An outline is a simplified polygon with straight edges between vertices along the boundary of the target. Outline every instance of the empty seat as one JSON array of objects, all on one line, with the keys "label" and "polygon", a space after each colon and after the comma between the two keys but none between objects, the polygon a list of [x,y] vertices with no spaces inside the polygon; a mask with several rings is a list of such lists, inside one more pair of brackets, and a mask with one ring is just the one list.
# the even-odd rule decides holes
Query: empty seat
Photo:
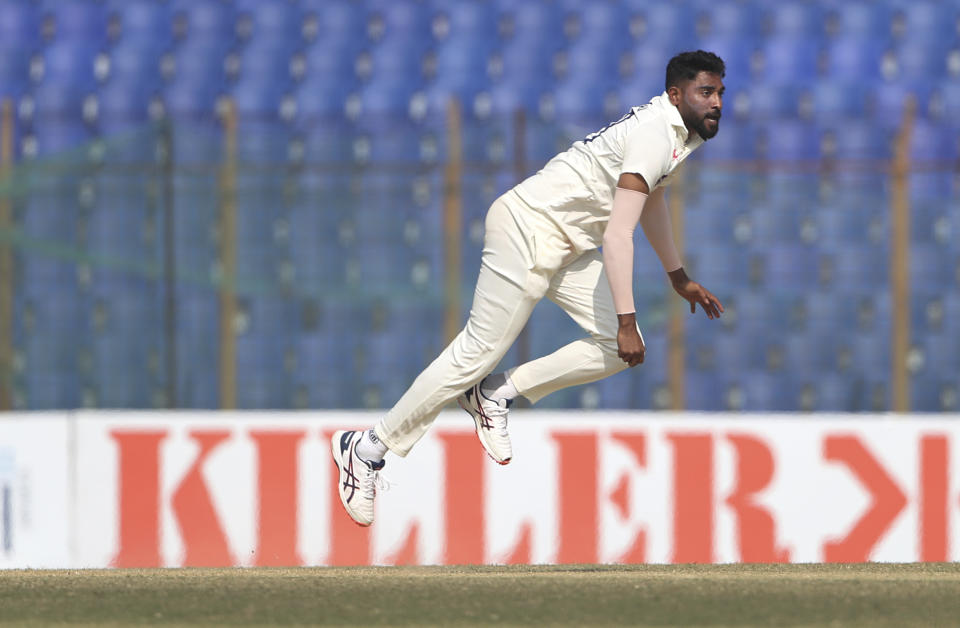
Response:
[{"label": "empty seat", "polygon": [[787,39],[816,41],[820,40],[824,33],[824,15],[820,4],[795,1],[776,3],[766,11],[766,18],[769,24],[769,39]]},{"label": "empty seat", "polygon": [[854,81],[879,79],[881,75],[883,55],[888,49],[889,44],[884,39],[838,37],[827,43],[825,51],[826,57],[825,69],[827,77],[847,81]]},{"label": "empty seat", "polygon": [[499,37],[496,8],[491,4],[474,2],[467,0],[455,0],[440,4],[432,22],[432,29],[434,37],[440,42],[469,41],[477,42],[494,40]]},{"label": "empty seat", "polygon": [[[203,43],[212,47],[232,46],[235,39],[236,14],[233,5],[215,0],[173,0],[171,8],[174,16],[175,35],[189,44]],[[197,57],[197,61],[203,61],[202,57]]]},{"label": "empty seat", "polygon": [[792,85],[810,83],[816,78],[818,71],[818,62],[821,46],[817,40],[804,37],[797,39],[782,39],[776,38],[768,39],[761,48],[761,70],[757,78],[766,83],[771,83],[779,85]]},{"label": "empty seat", "polygon": [[53,20],[56,40],[68,40],[89,42],[94,45],[100,45],[106,42],[107,35],[107,19],[105,7],[100,3],[89,0],[80,0],[72,2],[61,2],[53,0],[43,3],[44,14]]},{"label": "empty seat", "polygon": [[5,48],[17,50],[29,50],[37,45],[40,35],[40,13],[35,4],[13,0],[0,3],[0,38]]},{"label": "empty seat", "polygon": [[261,2],[254,0],[239,0],[235,4],[237,14],[238,34],[256,44],[270,43],[275,44],[284,43],[289,46],[295,46],[302,40],[303,20],[303,15],[300,8],[296,3],[284,2]]},{"label": "empty seat", "polygon": [[875,3],[862,0],[855,0],[841,3],[836,3],[829,8],[827,18],[827,26],[829,34],[837,40],[882,41],[888,39],[891,34],[891,18],[890,7],[882,3]]},{"label": "empty seat", "polygon": [[[739,2],[730,0],[705,5],[701,10],[700,17],[702,25],[700,29],[704,34],[710,37],[721,37],[744,41],[750,41],[756,39],[760,34],[761,16],[752,3]],[[704,47],[705,50],[715,51],[709,47]]]},{"label": "empty seat", "polygon": [[172,42],[173,34],[173,21],[169,5],[151,0],[117,0],[110,3],[108,9],[110,17],[117,20],[119,28],[119,40],[126,43],[136,42],[142,45],[148,43],[160,46],[168,46]]}]

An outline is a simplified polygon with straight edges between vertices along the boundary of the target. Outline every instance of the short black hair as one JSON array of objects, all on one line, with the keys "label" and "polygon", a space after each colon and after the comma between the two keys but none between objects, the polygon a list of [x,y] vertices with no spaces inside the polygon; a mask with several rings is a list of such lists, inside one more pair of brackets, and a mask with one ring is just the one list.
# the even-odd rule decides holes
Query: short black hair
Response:
[{"label": "short black hair", "polygon": [[672,86],[678,85],[680,81],[694,79],[701,71],[719,75],[722,79],[725,75],[725,65],[722,59],[714,53],[701,50],[680,53],[671,58],[667,66],[665,85],[667,89]]}]

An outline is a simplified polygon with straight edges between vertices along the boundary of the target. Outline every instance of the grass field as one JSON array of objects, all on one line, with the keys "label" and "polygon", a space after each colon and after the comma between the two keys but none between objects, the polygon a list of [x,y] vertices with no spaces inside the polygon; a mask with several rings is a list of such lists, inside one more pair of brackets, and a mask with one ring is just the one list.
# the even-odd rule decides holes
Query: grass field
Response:
[{"label": "grass field", "polygon": [[0,572],[0,623],[32,626],[56,624],[89,625],[304,625],[585,625],[712,626],[960,626],[960,564],[893,565],[868,564],[864,565],[803,565],[491,567],[436,567],[14,571]]}]

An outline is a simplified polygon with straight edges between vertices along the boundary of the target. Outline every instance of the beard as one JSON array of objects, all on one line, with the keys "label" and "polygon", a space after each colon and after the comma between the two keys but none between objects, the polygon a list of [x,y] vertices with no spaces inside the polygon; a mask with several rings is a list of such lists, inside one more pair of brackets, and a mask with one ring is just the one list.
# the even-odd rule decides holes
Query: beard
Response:
[{"label": "beard", "polygon": [[[708,140],[715,136],[719,130],[719,117],[714,118],[710,117],[705,117],[696,124],[694,126],[694,130],[700,135],[703,140]],[[708,126],[708,121],[713,121],[713,126]]]}]

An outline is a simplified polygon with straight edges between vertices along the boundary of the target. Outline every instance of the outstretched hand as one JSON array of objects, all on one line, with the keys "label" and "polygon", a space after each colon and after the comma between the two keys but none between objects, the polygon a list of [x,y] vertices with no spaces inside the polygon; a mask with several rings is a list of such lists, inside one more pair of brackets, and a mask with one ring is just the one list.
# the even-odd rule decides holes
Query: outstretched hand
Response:
[{"label": "outstretched hand", "polygon": [[701,285],[689,278],[682,267],[669,273],[673,288],[679,295],[690,303],[690,313],[695,313],[697,304],[700,304],[709,319],[719,318],[724,311],[723,305],[714,295]]}]

